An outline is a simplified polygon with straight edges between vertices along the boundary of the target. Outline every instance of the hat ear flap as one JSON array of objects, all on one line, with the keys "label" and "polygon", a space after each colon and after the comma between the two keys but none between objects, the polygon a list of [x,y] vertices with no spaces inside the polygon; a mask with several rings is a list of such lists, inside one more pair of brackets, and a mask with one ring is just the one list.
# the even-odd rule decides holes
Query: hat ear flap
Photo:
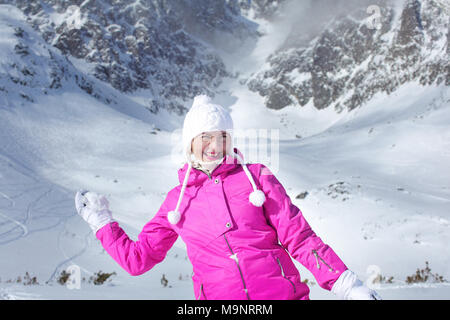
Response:
[{"label": "hat ear flap", "polygon": [[226,154],[230,155],[230,156],[234,157],[234,145],[233,138],[234,140],[233,134],[231,130],[226,130],[227,134],[231,137],[228,139],[228,138],[226,139],[230,141],[228,142],[227,140],[226,147]]},{"label": "hat ear flap", "polygon": [[193,151],[192,153],[192,139],[191,141],[188,145],[187,147],[186,145],[185,154],[185,158],[187,162],[188,163],[192,163],[193,159],[192,158]]}]

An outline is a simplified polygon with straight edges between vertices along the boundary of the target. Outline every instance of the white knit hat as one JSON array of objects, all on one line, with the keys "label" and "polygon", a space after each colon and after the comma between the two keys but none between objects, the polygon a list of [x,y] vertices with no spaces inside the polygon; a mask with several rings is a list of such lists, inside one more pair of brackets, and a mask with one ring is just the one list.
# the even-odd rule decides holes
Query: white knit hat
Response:
[{"label": "white knit hat", "polygon": [[179,209],[182,199],[192,167],[191,152],[191,147],[192,139],[203,132],[216,131],[225,131],[231,135],[231,148],[227,151],[232,157],[236,158],[243,168],[253,188],[253,192],[249,196],[249,201],[257,207],[261,207],[265,201],[265,194],[260,190],[258,190],[251,174],[241,157],[236,153],[234,153],[232,129],[233,131],[233,122],[231,116],[222,106],[212,103],[211,99],[205,95],[201,95],[195,97],[191,108],[186,115],[183,127],[183,150],[188,164],[179,198],[175,210],[168,212],[168,219],[171,224],[176,224],[180,221],[181,217]]},{"label": "white knit hat", "polygon": [[233,128],[233,122],[229,113],[221,106],[213,103],[209,97],[205,95],[199,95],[194,98],[193,105],[186,115],[184,121],[182,137],[183,146],[183,150],[187,163],[191,162],[191,147],[192,139],[203,132],[216,131],[225,131],[231,135],[231,146],[230,150],[233,150],[232,142],[233,138],[232,132]]}]

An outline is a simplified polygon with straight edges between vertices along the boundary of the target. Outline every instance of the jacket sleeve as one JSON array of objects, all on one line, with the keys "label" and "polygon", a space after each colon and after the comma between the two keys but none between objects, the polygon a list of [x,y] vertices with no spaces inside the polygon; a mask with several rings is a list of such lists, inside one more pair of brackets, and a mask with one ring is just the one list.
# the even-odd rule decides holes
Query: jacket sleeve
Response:
[{"label": "jacket sleeve", "polygon": [[325,289],[330,290],[335,282],[344,271],[348,269],[335,252],[316,235],[304,217],[300,209],[294,205],[281,184],[266,166],[262,165],[259,174],[259,180],[262,190],[265,194],[266,200],[263,206],[264,212],[268,221],[276,231],[280,243],[290,254],[290,255],[304,266],[312,273],[320,286]]},{"label": "jacket sleeve", "polygon": [[149,270],[158,263],[163,261],[168,251],[173,245],[179,235],[170,227],[167,218],[168,207],[167,209],[168,196],[156,214],[143,228],[139,235],[137,241],[131,240],[117,222],[113,222],[106,225],[96,232],[96,236],[100,241],[103,247],[114,260],[125,270],[130,274],[134,276],[141,275]]}]

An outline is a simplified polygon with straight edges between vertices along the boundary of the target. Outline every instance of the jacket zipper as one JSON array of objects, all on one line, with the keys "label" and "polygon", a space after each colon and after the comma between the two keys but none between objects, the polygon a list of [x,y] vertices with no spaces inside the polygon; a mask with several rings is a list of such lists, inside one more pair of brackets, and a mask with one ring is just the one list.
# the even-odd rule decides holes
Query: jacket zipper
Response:
[{"label": "jacket zipper", "polygon": [[241,280],[243,284],[244,289],[243,289],[245,292],[248,300],[250,300],[249,296],[248,295],[248,290],[247,290],[245,282],[243,276],[238,260],[237,256],[233,251],[225,235],[225,234],[223,235],[229,249],[232,255],[231,256],[232,259],[235,260],[236,263],[240,274]]},{"label": "jacket zipper", "polygon": [[203,282],[200,287],[199,294],[197,298],[197,300],[201,300],[200,299],[202,295],[202,293],[204,297],[203,286]]},{"label": "jacket zipper", "polygon": [[320,269],[320,265],[319,260],[322,261],[323,264],[329,268],[327,269],[331,272],[335,272],[337,273],[338,271],[333,269],[328,263],[324,261],[322,257],[320,257],[317,251],[318,250],[313,249],[312,252],[316,259],[316,263],[317,269]]},{"label": "jacket zipper", "polygon": [[281,271],[282,276],[287,280],[289,281],[293,288],[294,292],[295,293],[296,293],[296,289],[294,283],[288,278],[287,278],[285,274],[282,266],[280,261],[278,257],[276,259]]}]

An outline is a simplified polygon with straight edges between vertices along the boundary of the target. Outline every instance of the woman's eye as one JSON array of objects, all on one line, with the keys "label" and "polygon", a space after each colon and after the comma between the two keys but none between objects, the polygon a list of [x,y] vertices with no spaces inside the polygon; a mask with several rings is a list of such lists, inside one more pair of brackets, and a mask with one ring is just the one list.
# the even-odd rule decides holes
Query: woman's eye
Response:
[{"label": "woman's eye", "polygon": [[[205,135],[201,136],[202,141],[211,141],[213,138],[213,136],[212,136]],[[217,140],[220,139],[224,140],[228,137],[227,136],[225,133],[223,136],[215,136],[216,141]]]}]

